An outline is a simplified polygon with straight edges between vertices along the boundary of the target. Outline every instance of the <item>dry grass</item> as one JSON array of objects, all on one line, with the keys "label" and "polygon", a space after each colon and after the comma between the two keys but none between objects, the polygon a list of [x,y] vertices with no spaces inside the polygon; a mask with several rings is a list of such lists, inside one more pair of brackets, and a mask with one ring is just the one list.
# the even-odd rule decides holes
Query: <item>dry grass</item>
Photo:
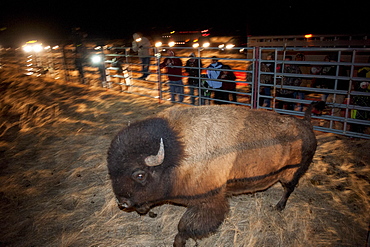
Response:
[{"label": "dry grass", "polygon": [[[25,77],[4,69],[0,72],[2,95],[0,101],[1,111],[0,120],[0,246],[53,246],[58,247],[77,246],[171,246],[177,230],[177,224],[185,208],[166,204],[152,210],[159,215],[155,218],[119,211],[116,206],[106,168],[106,152],[111,139],[123,125],[156,113],[170,106],[166,104],[158,105],[156,100],[72,84],[67,85],[41,78]],[[281,214],[271,209],[281,197],[282,187],[278,184],[264,192],[230,198],[230,213],[216,234],[197,242],[199,246],[365,246],[369,221],[370,197],[370,145],[368,140],[351,139],[335,135],[317,133],[319,145],[312,165],[289,200],[286,208]],[[189,240],[187,246],[194,246],[196,242]]]}]

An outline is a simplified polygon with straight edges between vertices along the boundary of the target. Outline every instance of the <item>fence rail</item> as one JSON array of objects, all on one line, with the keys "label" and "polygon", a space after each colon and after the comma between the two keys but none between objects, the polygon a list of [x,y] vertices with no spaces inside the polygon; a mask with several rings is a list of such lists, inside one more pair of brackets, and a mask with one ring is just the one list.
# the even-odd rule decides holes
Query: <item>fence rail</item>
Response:
[{"label": "fence rail", "polygon": [[[215,48],[172,48],[166,47],[159,49],[154,48],[150,57],[149,74],[146,80],[140,79],[141,69],[140,57],[131,53],[128,47],[116,47],[106,51],[106,65],[108,69],[107,81],[110,88],[116,88],[123,85],[122,91],[179,103],[195,105],[214,104],[231,104],[242,105],[252,108],[261,108],[275,111],[284,114],[303,116],[303,111],[307,105],[313,101],[326,101],[326,108],[321,115],[314,116],[315,129],[326,132],[336,133],[353,137],[370,138],[370,90],[360,85],[366,85],[370,80],[370,71],[366,77],[358,76],[359,70],[369,67],[370,48],[291,48],[275,47],[261,48],[255,47],[230,49],[225,52]],[[178,68],[184,71],[180,74],[174,74],[170,75],[173,81],[169,80],[165,68],[160,69],[160,64],[166,59],[176,59],[181,59],[182,66],[169,66],[173,69]],[[128,77],[116,75],[117,70],[112,69],[112,57],[123,60],[121,66],[125,68]],[[202,62],[203,66],[191,67],[185,65],[190,53],[194,53],[195,57],[190,58]],[[213,60],[216,55],[218,61],[230,67],[212,68],[206,68]],[[211,79],[205,77],[210,70],[220,75],[226,74],[225,79],[221,76]],[[206,86],[208,81],[221,82],[223,86],[219,88]],[[185,73],[190,69],[198,70],[198,75]],[[296,57],[297,53],[303,54],[305,58],[298,61]],[[168,49],[174,50],[176,55],[166,55]],[[129,79],[129,84],[116,79]],[[229,74],[234,74],[236,78],[230,79]],[[188,83],[192,81],[196,81],[195,85]],[[269,63],[272,67],[266,68]]]},{"label": "fence rail", "polygon": [[[55,51],[53,56],[36,57],[34,61],[48,61],[49,67],[54,67],[54,73],[59,73],[59,77],[67,81],[80,81],[84,83],[98,85],[111,89],[138,95],[155,98],[160,101],[171,101],[184,104],[194,105],[217,104],[231,104],[240,105],[255,109],[261,108],[288,115],[303,116],[304,109],[313,101],[326,101],[326,108],[321,113],[313,117],[314,129],[343,135],[370,139],[370,63],[370,48],[322,48],[300,47],[262,47],[234,48],[226,50],[215,48],[168,47],[152,48],[148,64],[143,66],[144,57],[139,56],[131,51],[130,47],[112,47],[99,52],[103,59],[99,64],[93,64],[85,58],[85,63],[81,66],[76,60],[78,55],[72,49],[64,49],[60,51]],[[162,62],[166,59],[180,59],[181,64],[167,66]],[[223,67],[209,68],[215,55]],[[169,67],[171,72],[178,68],[181,73],[167,74]],[[167,55],[167,49],[173,50],[176,55]],[[193,64],[185,64],[190,59],[194,59]],[[207,78],[212,73],[218,76],[214,78]],[[223,86],[211,87],[212,82]],[[142,73],[147,73],[145,79]],[[24,69],[28,67],[24,62]],[[189,58],[192,52],[194,57]],[[144,72],[147,66],[149,71]]]}]

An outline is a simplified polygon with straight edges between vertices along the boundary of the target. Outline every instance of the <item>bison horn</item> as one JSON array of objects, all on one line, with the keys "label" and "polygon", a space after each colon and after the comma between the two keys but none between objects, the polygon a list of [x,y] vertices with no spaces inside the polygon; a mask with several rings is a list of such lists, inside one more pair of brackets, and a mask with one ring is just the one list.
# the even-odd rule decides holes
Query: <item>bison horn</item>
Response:
[{"label": "bison horn", "polygon": [[161,165],[164,159],[164,147],[163,140],[161,137],[160,143],[160,147],[158,153],[156,155],[152,155],[145,158],[145,162],[147,166],[156,166]]}]

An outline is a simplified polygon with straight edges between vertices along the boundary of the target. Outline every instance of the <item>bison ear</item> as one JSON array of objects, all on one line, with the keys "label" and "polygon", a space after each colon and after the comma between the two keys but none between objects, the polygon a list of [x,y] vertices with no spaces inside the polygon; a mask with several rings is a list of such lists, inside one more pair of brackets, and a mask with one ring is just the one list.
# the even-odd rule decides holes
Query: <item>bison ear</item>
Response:
[{"label": "bison ear", "polygon": [[152,155],[145,158],[145,164],[148,166],[157,166],[163,163],[164,157],[164,147],[163,140],[161,137],[160,142],[160,147],[158,153],[156,155]]}]

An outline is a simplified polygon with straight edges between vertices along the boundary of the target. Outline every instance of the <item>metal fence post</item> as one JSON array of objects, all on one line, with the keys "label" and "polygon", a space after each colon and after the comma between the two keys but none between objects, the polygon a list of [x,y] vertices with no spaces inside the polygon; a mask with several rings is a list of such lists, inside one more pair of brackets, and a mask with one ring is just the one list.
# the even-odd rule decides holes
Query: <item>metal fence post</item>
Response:
[{"label": "metal fence post", "polygon": [[158,95],[159,103],[161,103],[162,97],[162,88],[161,71],[160,64],[161,54],[157,48],[155,48],[154,53],[155,51],[155,56],[157,60],[158,79]]},{"label": "metal fence post", "polygon": [[108,88],[112,88],[112,86],[110,80],[110,75],[108,79],[107,77],[107,69],[105,59],[106,61],[106,57],[104,53],[104,49],[102,55],[101,73],[101,74],[103,82],[104,83],[108,85]]},{"label": "metal fence post", "polygon": [[66,46],[67,45],[63,45],[62,47],[63,61],[64,74],[65,78],[65,83],[69,82],[70,80],[69,70],[67,61]]},{"label": "metal fence post", "polygon": [[260,75],[259,71],[260,55],[259,57],[260,52],[260,48],[259,47],[255,47],[255,54],[254,69],[253,88],[252,100],[251,105],[252,105],[252,109],[257,109],[258,105],[258,98],[259,90],[258,79]]},{"label": "metal fence post", "polygon": [[[200,56],[201,56],[200,52],[200,48],[198,46],[197,50],[197,54],[198,60],[197,58],[198,64],[198,69],[199,67],[198,74],[198,78],[199,76],[198,81],[198,105],[201,106],[202,104],[202,90],[201,88],[202,86],[201,79],[202,81],[201,76],[201,72],[202,74],[201,68],[202,70],[200,63],[201,65],[201,61]],[[192,93],[195,94],[195,93],[196,92]]]}]

